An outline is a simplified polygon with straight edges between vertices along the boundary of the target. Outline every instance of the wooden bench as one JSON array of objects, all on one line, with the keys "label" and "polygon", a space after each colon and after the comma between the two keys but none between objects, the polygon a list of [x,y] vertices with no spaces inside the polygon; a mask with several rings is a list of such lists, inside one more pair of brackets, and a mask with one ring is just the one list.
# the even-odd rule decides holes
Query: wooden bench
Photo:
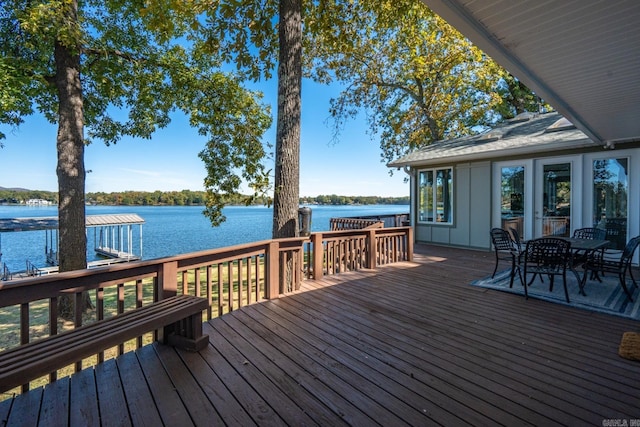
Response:
[{"label": "wooden bench", "polygon": [[4,392],[88,357],[154,330],[162,330],[162,339],[164,343],[192,351],[199,351],[208,345],[208,336],[202,334],[202,311],[207,309],[208,303],[206,299],[188,295],[175,296],[102,320],[68,331],[0,352],[0,392]]}]

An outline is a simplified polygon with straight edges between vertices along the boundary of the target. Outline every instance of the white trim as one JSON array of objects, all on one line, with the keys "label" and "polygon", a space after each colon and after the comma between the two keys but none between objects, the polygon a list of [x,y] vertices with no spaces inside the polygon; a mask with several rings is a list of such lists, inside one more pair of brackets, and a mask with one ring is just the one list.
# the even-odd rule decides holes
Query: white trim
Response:
[{"label": "white trim", "polygon": [[530,239],[533,234],[533,223],[532,219],[533,205],[533,170],[534,164],[532,159],[523,159],[519,160],[494,162],[492,169],[492,201],[491,205],[492,215],[492,227],[502,227],[501,192],[501,178],[502,168],[524,166],[524,202],[523,225],[524,232],[521,238],[525,240]]},{"label": "white trim", "polygon": [[[584,223],[588,226],[592,225],[593,205],[593,193],[592,189],[593,177],[593,169],[592,165],[594,160],[601,159],[626,158],[628,161],[628,167],[627,176],[629,180],[627,189],[628,193],[628,204],[627,208],[628,220],[627,240],[632,237],[640,235],[640,172],[640,150],[636,149],[627,149],[584,154],[584,160],[585,167],[584,172],[585,182],[591,183],[584,196],[584,201],[585,211],[583,215]],[[634,258],[637,260],[640,254],[636,253]]]},{"label": "white trim", "polygon": [[[439,166],[437,167],[416,169],[416,223],[418,224],[434,226],[437,225],[444,225],[449,226],[453,225],[455,216],[455,197],[456,191],[454,173],[455,169],[454,166]],[[432,185],[433,193],[433,200],[436,204],[435,209],[435,214],[437,219],[437,194],[435,182],[436,180],[436,173],[440,170],[449,170],[450,172],[451,183],[450,200],[451,209],[450,210],[450,221],[444,222],[430,221],[420,220],[420,198],[421,194],[420,177],[421,173],[430,171],[433,172],[433,181]]]},{"label": "white trim", "polygon": [[544,165],[569,163],[571,169],[570,173],[571,187],[570,214],[570,236],[577,227],[576,219],[581,218],[584,204],[582,197],[577,195],[583,195],[582,189],[583,183],[581,179],[583,167],[583,155],[570,155],[572,156],[552,157],[547,157],[535,159],[535,180],[533,214],[533,237],[540,237],[542,234],[542,213],[537,209],[542,207],[543,197],[542,185]]}]

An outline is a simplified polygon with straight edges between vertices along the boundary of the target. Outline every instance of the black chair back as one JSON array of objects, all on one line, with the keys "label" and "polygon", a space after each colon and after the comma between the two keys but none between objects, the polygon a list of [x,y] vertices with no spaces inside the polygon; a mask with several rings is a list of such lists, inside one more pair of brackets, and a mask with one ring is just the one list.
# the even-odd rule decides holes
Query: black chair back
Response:
[{"label": "black chair back", "polygon": [[522,241],[521,243],[520,235],[517,229],[513,227],[510,227],[509,230],[512,236],[514,242],[518,249],[521,250],[522,246]]},{"label": "black chair back", "polygon": [[[565,296],[567,302],[570,302],[566,280],[566,272],[571,256],[570,251],[571,245],[569,241],[554,237],[545,237],[527,241],[524,259],[524,280],[527,281],[529,274],[534,274],[529,285],[538,274],[542,280],[543,275],[549,276],[550,280],[549,291],[553,292],[554,277],[558,275],[562,276]],[[528,297],[527,292],[525,292],[525,297]]]},{"label": "black chair back", "polygon": [[499,228],[493,228],[490,232],[491,237],[493,246],[496,251],[507,251],[512,252],[514,249],[514,243],[511,238],[509,234],[506,230]]},{"label": "black chair back", "polygon": [[598,228],[592,227],[584,227],[586,228],[575,229],[573,236],[575,238],[583,239],[600,240],[605,240],[607,236],[607,233],[605,229]]},{"label": "black chair back", "polygon": [[606,233],[606,240],[610,240],[610,249],[621,250],[625,247],[626,239],[626,219],[618,218],[608,218],[605,223]]},{"label": "black chair back", "polygon": [[630,265],[635,251],[640,243],[640,236],[637,236],[629,240],[624,249],[621,256],[620,261],[621,265]]},{"label": "black chair back", "polygon": [[587,276],[587,272],[590,271],[595,274],[606,273],[614,273],[618,275],[620,285],[630,301],[633,302],[633,297],[632,292],[628,287],[626,277],[628,272],[634,287],[638,287],[631,268],[631,264],[634,253],[640,244],[640,236],[636,236],[628,241],[621,252],[616,252],[621,255],[614,257],[612,253],[606,253],[601,256],[589,258],[583,266],[585,273],[582,279],[581,288],[585,287]]},{"label": "black chair back", "polygon": [[544,237],[542,238],[534,239],[527,242],[525,253],[525,271],[536,272],[546,274],[561,274],[565,271],[570,255],[570,243],[562,239],[550,237]]}]

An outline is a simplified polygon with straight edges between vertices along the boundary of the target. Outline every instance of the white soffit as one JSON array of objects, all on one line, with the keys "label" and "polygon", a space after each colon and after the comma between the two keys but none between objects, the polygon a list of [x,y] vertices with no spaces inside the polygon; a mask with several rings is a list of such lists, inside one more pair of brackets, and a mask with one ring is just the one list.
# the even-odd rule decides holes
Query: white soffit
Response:
[{"label": "white soffit", "polygon": [[640,141],[640,0],[423,0],[427,5],[496,61],[527,85],[594,141],[611,145],[617,142]]}]

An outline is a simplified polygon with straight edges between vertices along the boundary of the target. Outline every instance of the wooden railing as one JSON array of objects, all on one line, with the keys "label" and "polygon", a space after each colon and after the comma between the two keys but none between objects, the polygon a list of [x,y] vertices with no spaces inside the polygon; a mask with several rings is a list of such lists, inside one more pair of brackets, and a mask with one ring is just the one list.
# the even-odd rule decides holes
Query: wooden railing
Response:
[{"label": "wooden railing", "polygon": [[384,223],[378,220],[372,219],[348,218],[330,218],[330,231],[345,230],[361,229],[370,228],[384,228]]},{"label": "wooden railing", "polygon": [[[150,260],[127,263],[3,282],[0,286],[0,345],[2,350],[33,341],[131,310],[177,294],[188,294],[206,298],[209,303],[205,318],[209,319],[264,299],[270,299],[298,290],[303,279],[319,278],[326,274],[333,274],[412,259],[412,229],[408,227],[314,233],[308,237],[277,239]],[[120,345],[107,354],[98,352],[95,358],[84,363],[91,365],[141,346],[157,338],[157,332]],[[74,302],[73,321],[59,320],[58,304],[61,295],[69,295]],[[96,309],[84,313],[80,309],[88,293]],[[70,361],[70,369],[76,371],[83,368],[83,361]],[[53,373],[48,380],[56,380]]]},{"label": "wooden railing", "polygon": [[543,221],[542,225],[543,229],[542,236],[570,236],[570,217],[543,217]]},{"label": "wooden railing", "polygon": [[[306,277],[318,279],[325,275],[332,275],[347,271],[352,271],[364,268],[374,269],[378,266],[401,261],[409,261],[413,259],[413,229],[409,227],[398,227],[396,228],[375,228],[356,230],[349,230],[313,233],[310,238],[310,244],[305,247],[305,259],[309,261],[305,265]],[[317,248],[323,248],[319,252]]]},{"label": "wooden railing", "polygon": [[398,214],[388,214],[363,216],[340,218],[330,218],[330,230],[357,229],[365,228],[374,224],[377,224],[381,222],[383,227],[400,227],[409,225],[409,213],[402,213]]}]

